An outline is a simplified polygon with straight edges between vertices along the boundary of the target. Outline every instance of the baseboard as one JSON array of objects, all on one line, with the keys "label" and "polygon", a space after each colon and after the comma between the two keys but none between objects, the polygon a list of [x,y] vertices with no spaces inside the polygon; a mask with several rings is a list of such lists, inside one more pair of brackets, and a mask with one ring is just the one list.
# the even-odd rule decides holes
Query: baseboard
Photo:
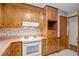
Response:
[{"label": "baseboard", "polygon": [[77,52],[77,46],[75,46],[71,44],[70,45],[70,49],[74,51],[75,52]]}]

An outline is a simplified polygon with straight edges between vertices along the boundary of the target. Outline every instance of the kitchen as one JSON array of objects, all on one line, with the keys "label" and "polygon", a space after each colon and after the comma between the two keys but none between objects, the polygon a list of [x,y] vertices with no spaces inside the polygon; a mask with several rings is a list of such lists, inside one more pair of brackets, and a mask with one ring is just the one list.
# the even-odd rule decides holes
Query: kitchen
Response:
[{"label": "kitchen", "polygon": [[[31,5],[33,4],[17,3],[0,3],[0,56],[47,56],[51,54],[53,54],[65,49],[69,49],[69,41],[67,31],[67,23],[64,22],[67,22],[62,20],[63,18],[67,20],[67,15],[63,17],[62,15],[60,18],[61,19],[60,26],[60,36],[58,36],[59,30],[58,32],[59,24],[58,26],[59,19],[58,21],[59,17],[59,9],[49,5],[46,5],[42,8],[37,6]],[[79,18],[79,15],[78,16]],[[66,34],[63,34],[64,33]],[[78,55],[78,52],[77,53]]]}]

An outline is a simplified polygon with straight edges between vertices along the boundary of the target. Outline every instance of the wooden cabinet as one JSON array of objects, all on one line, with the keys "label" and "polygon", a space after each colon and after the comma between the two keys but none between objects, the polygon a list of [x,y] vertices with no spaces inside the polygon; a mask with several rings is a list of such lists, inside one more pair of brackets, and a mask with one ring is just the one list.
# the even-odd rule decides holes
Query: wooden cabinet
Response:
[{"label": "wooden cabinet", "polygon": [[3,7],[1,3],[0,5],[0,27],[3,27],[3,20],[2,22],[3,14]]},{"label": "wooden cabinet", "polygon": [[11,44],[12,48],[12,56],[22,56],[22,43],[20,42],[14,42]]},{"label": "wooden cabinet", "polygon": [[5,56],[22,56],[22,42],[14,42],[10,44],[10,45],[5,51],[2,55]]},{"label": "wooden cabinet", "polygon": [[38,10],[27,8],[25,9],[23,9],[23,11],[25,14],[23,20],[23,21],[34,22],[39,22],[40,18],[40,11]]},{"label": "wooden cabinet", "polygon": [[48,30],[48,35],[47,36],[48,38],[52,38],[56,37],[56,32],[52,30]]},{"label": "wooden cabinet", "polygon": [[58,9],[50,6],[46,6],[46,9],[48,20],[52,21],[56,21],[58,18]]},{"label": "wooden cabinet", "polygon": [[41,36],[46,37],[47,37],[47,23],[45,10],[43,9],[40,13],[40,21],[39,19],[40,24]]},{"label": "wooden cabinet", "polygon": [[[58,46],[57,33],[57,25],[58,21],[57,23],[58,19],[58,9],[56,8],[54,8],[50,6],[46,6],[45,8],[46,14],[46,27],[47,25],[46,30],[47,36],[46,34],[47,40],[46,41],[42,41],[43,43],[44,48],[43,49],[45,50],[41,50],[44,52],[41,54],[45,55],[49,55],[50,54],[58,51]],[[45,46],[44,44],[45,42]]]},{"label": "wooden cabinet", "polygon": [[8,47],[2,55],[3,56],[12,56],[12,49],[11,45],[9,46]]},{"label": "wooden cabinet", "polygon": [[[27,4],[10,4],[6,3],[4,4],[0,4],[0,27],[4,27],[8,28],[6,27],[10,28],[14,28],[21,27],[22,21],[36,22],[39,22],[40,20],[40,15],[41,11],[40,10],[42,9],[31,5],[30,6]],[[30,7],[31,7],[31,8],[30,9]]]},{"label": "wooden cabinet", "polygon": [[44,39],[40,42],[42,42],[42,56],[45,56],[46,54],[46,39]]},{"label": "wooden cabinet", "polygon": [[21,16],[21,12],[20,8],[13,6],[9,4],[4,4],[3,7],[3,18],[4,16],[3,21],[4,27],[21,27],[21,19],[22,21]]}]

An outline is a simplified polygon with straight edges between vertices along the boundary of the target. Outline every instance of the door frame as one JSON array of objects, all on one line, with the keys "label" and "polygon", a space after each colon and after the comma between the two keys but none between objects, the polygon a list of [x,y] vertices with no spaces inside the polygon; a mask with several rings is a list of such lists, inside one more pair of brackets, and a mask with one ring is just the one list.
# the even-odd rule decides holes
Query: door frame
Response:
[{"label": "door frame", "polygon": [[[69,45],[69,48],[71,46],[71,49],[74,50],[75,52],[78,52],[78,44],[77,47],[73,45]],[[78,15],[73,15],[68,17],[69,18],[77,17],[77,21],[78,21]],[[68,35],[69,35],[69,29],[68,29]],[[79,43],[77,42],[77,44]],[[77,25],[77,26],[79,26]],[[69,23],[69,22],[68,23]],[[78,24],[78,23],[77,23]],[[77,51],[76,51],[77,50]]]},{"label": "door frame", "polygon": [[79,9],[78,11],[78,15],[77,13],[78,19],[78,45],[77,49],[78,55],[79,57]]}]

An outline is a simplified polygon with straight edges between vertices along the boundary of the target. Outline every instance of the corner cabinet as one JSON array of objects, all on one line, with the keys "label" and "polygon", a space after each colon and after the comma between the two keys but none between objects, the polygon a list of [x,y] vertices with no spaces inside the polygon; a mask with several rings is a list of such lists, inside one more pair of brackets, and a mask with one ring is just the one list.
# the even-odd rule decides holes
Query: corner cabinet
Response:
[{"label": "corner cabinet", "polygon": [[22,42],[12,42],[2,55],[3,56],[22,56]]}]

